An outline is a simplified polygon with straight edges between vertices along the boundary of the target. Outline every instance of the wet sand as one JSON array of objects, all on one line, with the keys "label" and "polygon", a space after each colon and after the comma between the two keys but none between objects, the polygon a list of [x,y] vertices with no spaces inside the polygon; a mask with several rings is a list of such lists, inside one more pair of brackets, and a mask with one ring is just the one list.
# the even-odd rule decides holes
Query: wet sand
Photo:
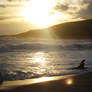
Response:
[{"label": "wet sand", "polygon": [[[29,84],[25,83],[29,80],[25,81],[24,79],[23,83],[27,85],[22,85],[21,81],[17,81],[18,84],[21,84],[19,85],[17,85],[9,89],[4,90],[0,89],[0,92],[91,92],[92,88],[92,72],[88,72],[90,73],[86,73],[78,75],[73,76],[63,77],[59,78],[61,77],[55,77],[57,78],[53,77],[56,79],[51,79],[53,80],[49,79],[45,80],[45,78],[41,79],[43,80],[39,79],[38,81],[33,80],[36,82],[29,81]],[[40,81],[45,81],[43,82]],[[9,84],[8,82],[7,85]],[[13,85],[12,83],[11,85]]]}]

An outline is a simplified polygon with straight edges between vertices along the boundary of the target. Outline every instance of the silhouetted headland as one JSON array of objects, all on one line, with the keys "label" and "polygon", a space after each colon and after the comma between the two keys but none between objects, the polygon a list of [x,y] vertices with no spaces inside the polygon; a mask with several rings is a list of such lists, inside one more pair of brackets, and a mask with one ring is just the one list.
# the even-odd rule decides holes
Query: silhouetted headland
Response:
[{"label": "silhouetted headland", "polygon": [[[56,39],[92,39],[92,19],[88,19],[90,20],[85,20],[81,21],[73,22],[66,23],[58,24],[48,28],[40,29],[31,30],[26,32],[15,35],[12,35],[12,37],[25,38],[35,38],[39,39],[37,38],[41,39],[45,38],[43,39],[50,39],[50,37]],[[1,37],[3,37],[2,35]],[[9,35],[8,36],[9,38]]]},{"label": "silhouetted headland", "polygon": [[45,29],[31,30],[27,32],[22,33],[17,35],[15,35],[15,37],[28,38],[43,38],[48,39],[49,38],[48,35],[48,31],[50,33],[53,38],[60,39],[92,39],[92,19],[88,20],[74,22],[66,23],[56,25]]}]

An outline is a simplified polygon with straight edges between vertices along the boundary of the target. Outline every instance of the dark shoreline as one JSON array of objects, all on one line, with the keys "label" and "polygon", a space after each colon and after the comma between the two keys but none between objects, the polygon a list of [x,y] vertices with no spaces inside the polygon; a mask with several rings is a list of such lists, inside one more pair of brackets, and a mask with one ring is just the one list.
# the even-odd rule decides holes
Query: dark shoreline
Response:
[{"label": "dark shoreline", "polygon": [[[44,82],[41,82],[39,83],[26,85],[12,88],[13,89],[5,90],[0,90],[0,92],[69,92],[67,91],[74,92],[90,92],[92,89],[92,72],[88,72],[90,73],[85,73],[77,75],[64,78],[63,78],[56,80]],[[72,84],[70,81],[70,84],[67,84],[67,80],[72,80]]]}]

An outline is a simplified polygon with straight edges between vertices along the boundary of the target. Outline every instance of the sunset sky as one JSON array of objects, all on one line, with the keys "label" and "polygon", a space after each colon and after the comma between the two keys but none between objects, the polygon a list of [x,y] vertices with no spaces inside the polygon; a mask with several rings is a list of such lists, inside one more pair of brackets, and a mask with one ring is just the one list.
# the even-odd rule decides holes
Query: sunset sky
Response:
[{"label": "sunset sky", "polygon": [[60,23],[62,23],[72,21],[76,21],[86,19],[92,18],[92,0],[0,0],[0,35],[10,34],[14,34],[23,32],[27,31],[31,29],[38,28],[42,28],[54,25]]}]

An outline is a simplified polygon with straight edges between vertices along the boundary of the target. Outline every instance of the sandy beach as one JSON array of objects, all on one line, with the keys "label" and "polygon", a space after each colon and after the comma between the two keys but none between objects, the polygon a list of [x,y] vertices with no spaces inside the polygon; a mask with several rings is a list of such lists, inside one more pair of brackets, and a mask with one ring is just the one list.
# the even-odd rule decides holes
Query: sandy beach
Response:
[{"label": "sandy beach", "polygon": [[[45,78],[43,78],[42,80],[40,79],[37,81],[37,84],[36,81],[35,82],[33,81],[33,82],[29,82],[29,84],[27,84],[25,83],[26,81],[24,80],[24,81],[22,81],[23,83],[20,83],[21,81],[19,83],[17,82],[19,84],[20,83],[20,85],[16,85],[16,86],[9,89],[4,90],[0,89],[0,92],[67,92],[70,91],[70,92],[91,92],[91,89],[92,89],[92,72],[89,72],[89,73],[84,73],[85,74],[75,75],[75,76],[69,76],[64,78],[64,77],[61,77],[62,78],[58,77],[51,80],[51,79],[48,78],[48,79],[45,81]],[[26,85],[22,85],[24,83],[24,84],[26,84]],[[12,85],[13,85],[13,84]]]}]

